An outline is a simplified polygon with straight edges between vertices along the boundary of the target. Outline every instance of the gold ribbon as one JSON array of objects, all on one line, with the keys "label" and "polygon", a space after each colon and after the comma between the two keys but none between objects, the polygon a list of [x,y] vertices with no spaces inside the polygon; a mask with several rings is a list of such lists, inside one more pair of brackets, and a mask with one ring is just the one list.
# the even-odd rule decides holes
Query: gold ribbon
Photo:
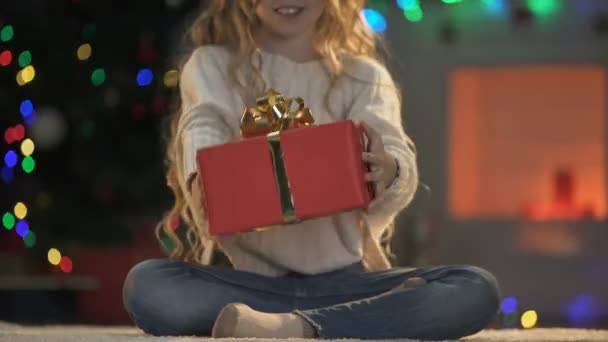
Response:
[{"label": "gold ribbon", "polygon": [[[283,223],[293,223],[297,221],[293,199],[280,142],[280,135],[282,131],[293,128],[313,126],[314,120],[311,111],[305,105],[301,98],[287,98],[272,88],[267,91],[265,95],[257,99],[255,107],[246,108],[240,122],[240,131],[243,138],[266,135],[269,146],[275,177],[280,198],[283,219]],[[258,228],[257,230],[266,230],[267,228]],[[291,109],[295,103],[295,109]]]}]

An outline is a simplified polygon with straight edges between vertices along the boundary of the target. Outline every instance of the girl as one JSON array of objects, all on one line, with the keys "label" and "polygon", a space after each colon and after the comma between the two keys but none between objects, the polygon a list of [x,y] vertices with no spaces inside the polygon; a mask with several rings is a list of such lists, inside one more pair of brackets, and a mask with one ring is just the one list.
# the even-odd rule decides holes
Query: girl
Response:
[{"label": "girl", "polygon": [[[176,196],[176,204],[162,228],[177,243],[172,260],[149,260],[136,265],[128,274],[124,287],[124,304],[134,322],[146,332],[155,335],[211,335],[215,337],[258,337],[277,338],[300,337],[380,339],[387,338],[453,339],[480,331],[498,310],[499,297],[496,282],[489,272],[470,266],[455,266],[418,269],[392,268],[380,247],[380,242],[391,237],[390,221],[411,201],[417,187],[417,171],[413,146],[402,127],[399,94],[389,74],[376,55],[375,37],[360,17],[365,0],[210,0],[208,7],[192,26],[192,38],[197,47],[183,66],[180,83],[182,107],[173,119],[172,139],[168,148],[168,183]],[[287,96],[303,98],[320,124],[345,119],[360,122],[370,141],[370,150],[362,156],[373,167],[365,178],[375,186],[376,198],[367,210],[357,210],[267,230],[215,237],[209,235],[203,210],[195,159],[197,149],[230,141],[239,138],[239,121],[242,110],[271,86]],[[187,252],[171,228],[170,220],[179,214],[189,225],[190,247]],[[209,264],[215,246],[228,256],[235,269]]]}]

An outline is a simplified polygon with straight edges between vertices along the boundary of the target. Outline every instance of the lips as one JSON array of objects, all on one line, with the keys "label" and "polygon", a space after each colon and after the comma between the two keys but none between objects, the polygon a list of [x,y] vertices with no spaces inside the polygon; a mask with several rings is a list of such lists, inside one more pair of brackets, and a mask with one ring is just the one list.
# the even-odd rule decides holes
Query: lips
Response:
[{"label": "lips", "polygon": [[304,7],[298,6],[279,6],[274,8],[274,12],[280,15],[287,16],[295,16],[301,13],[304,9]]}]

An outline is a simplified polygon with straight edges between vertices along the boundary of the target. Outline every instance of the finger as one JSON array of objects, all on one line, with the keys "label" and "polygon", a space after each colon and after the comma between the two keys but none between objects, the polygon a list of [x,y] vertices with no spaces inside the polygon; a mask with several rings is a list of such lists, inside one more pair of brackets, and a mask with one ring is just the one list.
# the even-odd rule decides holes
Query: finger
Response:
[{"label": "finger", "polygon": [[364,121],[362,121],[361,124],[364,129],[364,130],[372,142],[376,143],[381,141],[381,138],[379,133],[372,127]]},{"label": "finger", "polygon": [[362,158],[364,162],[366,162],[374,164],[380,164],[382,160],[382,158],[379,154],[375,153],[365,152],[362,154]]},{"label": "finger", "polygon": [[378,182],[382,180],[384,174],[384,170],[379,168],[377,169],[365,174],[365,180],[368,182]]},{"label": "finger", "polygon": [[379,205],[379,204],[382,200],[383,194],[382,192],[378,193],[377,187],[375,187],[375,195],[372,201],[369,203],[368,208],[369,209],[373,209]]}]

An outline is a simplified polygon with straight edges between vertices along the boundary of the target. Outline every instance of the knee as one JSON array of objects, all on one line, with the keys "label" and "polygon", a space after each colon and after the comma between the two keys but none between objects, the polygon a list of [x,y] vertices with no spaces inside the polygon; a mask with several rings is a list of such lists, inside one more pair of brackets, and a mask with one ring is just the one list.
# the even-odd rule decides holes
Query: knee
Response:
[{"label": "knee", "polygon": [[473,266],[464,266],[461,270],[465,279],[465,293],[462,300],[469,301],[471,309],[475,311],[478,317],[487,317],[488,321],[497,313],[500,305],[500,289],[496,278],[488,271],[479,267]]},{"label": "knee", "polygon": [[128,313],[131,314],[136,308],[138,303],[136,302],[142,297],[140,296],[147,292],[149,286],[156,284],[152,280],[153,274],[157,272],[165,260],[157,259],[152,259],[140,262],[130,269],[126,277],[123,286],[123,303]]}]

